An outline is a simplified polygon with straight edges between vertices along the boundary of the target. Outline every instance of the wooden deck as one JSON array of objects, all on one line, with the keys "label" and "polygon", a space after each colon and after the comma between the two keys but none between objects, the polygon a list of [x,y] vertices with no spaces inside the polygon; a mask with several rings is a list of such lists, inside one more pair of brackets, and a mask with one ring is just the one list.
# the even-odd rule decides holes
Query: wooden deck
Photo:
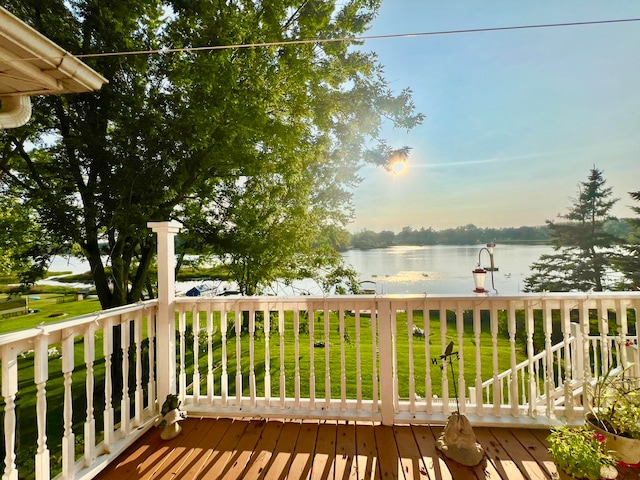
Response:
[{"label": "wooden deck", "polygon": [[477,439],[484,447],[487,454],[486,460],[475,468],[464,467],[440,455],[435,447],[435,441],[443,429],[439,426],[382,426],[369,423],[299,422],[189,418],[183,422],[183,433],[171,441],[161,441],[159,429],[150,430],[96,478],[103,479],[285,479],[433,479],[469,480],[503,479],[508,480],[557,478],[556,469],[546,450],[545,438],[549,431],[529,429],[474,428]]}]

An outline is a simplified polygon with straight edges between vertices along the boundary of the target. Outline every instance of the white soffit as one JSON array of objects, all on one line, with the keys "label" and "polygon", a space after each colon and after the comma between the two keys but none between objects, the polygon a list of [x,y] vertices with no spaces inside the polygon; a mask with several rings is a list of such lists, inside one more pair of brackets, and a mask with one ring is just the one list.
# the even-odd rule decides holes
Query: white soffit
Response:
[{"label": "white soffit", "polygon": [[76,93],[98,90],[107,80],[75,57],[4,9],[0,6],[0,96]]}]

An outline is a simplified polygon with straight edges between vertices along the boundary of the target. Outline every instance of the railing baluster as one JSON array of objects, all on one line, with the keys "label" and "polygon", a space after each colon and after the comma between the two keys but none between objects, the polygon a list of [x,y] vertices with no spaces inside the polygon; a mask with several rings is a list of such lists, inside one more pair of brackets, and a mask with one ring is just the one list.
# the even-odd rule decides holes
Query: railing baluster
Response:
[{"label": "railing baluster", "polygon": [[456,311],[456,324],[458,343],[457,347],[459,352],[458,357],[458,397],[457,402],[459,406],[459,409],[462,414],[466,413],[466,383],[464,377],[465,368],[464,365],[464,312],[459,302]]},{"label": "railing baluster", "polygon": [[355,346],[356,350],[356,383],[357,411],[362,411],[362,370],[361,347],[361,317],[360,315],[361,311],[358,305],[356,305],[355,312],[355,326],[356,342]]},{"label": "railing baluster", "polygon": [[549,419],[553,414],[555,405],[553,395],[556,389],[556,383],[554,379],[554,359],[552,351],[552,310],[549,302],[543,302],[543,328],[545,339],[546,364],[545,367],[545,390],[544,394],[546,395],[546,415]]},{"label": "railing baluster", "polygon": [[300,312],[299,307],[297,304],[293,312],[294,328],[294,352],[295,356],[294,363],[294,384],[295,392],[294,390],[295,401],[294,406],[297,410],[300,406]]},{"label": "railing baluster", "polygon": [[[39,335],[35,342],[34,349],[34,380],[37,389],[36,398],[37,449],[35,457],[35,476],[37,480],[49,480],[50,476],[50,453],[47,447],[47,435],[46,431],[47,417],[46,383],[48,379],[48,341],[46,335]],[[4,381],[5,373],[3,370],[2,375]],[[5,429],[5,433],[9,432]]]},{"label": "railing baluster", "polygon": [[315,379],[315,310],[312,303],[309,307],[308,315],[309,337],[309,354],[310,360],[309,383],[309,402],[311,410],[315,409],[316,390]]},{"label": "railing baluster", "polygon": [[599,299],[597,302],[598,325],[600,337],[600,345],[601,361],[602,369],[601,371],[604,375],[608,370],[610,366],[610,349],[608,339],[609,330],[608,321],[608,317],[606,309],[603,306],[603,302]]},{"label": "railing baluster", "polygon": [[373,411],[376,412],[380,411],[379,396],[378,362],[378,352],[379,344],[377,332],[377,328],[379,316],[379,312],[375,308],[375,303],[371,305],[370,323],[372,338],[372,374],[371,372],[372,380],[372,389]]},{"label": "railing baluster", "polygon": [[626,306],[621,299],[618,299],[615,304],[617,330],[620,337],[620,342],[621,346],[620,351],[620,363],[623,368],[627,368],[629,364],[629,360],[627,354],[627,350],[626,346],[628,333],[627,312]]},{"label": "railing baluster", "polygon": [[422,305],[423,315],[424,342],[425,354],[425,403],[426,413],[431,414],[433,410],[433,394],[432,387],[431,364],[431,360],[430,327],[431,323],[430,318],[430,311],[427,300],[425,298]]},{"label": "railing baluster", "polygon": [[[255,365],[255,328],[256,312],[252,307],[249,312],[249,377],[248,375],[249,383],[249,390],[250,404],[255,407],[256,403],[256,388]],[[263,318],[263,332],[266,328],[267,319]],[[265,336],[266,338],[266,331]]]},{"label": "railing baluster", "polygon": [[192,381],[193,399],[194,405],[198,405],[200,402],[200,386],[201,378],[199,364],[199,359],[200,355],[199,350],[200,320],[200,309],[198,308],[198,304],[194,304],[192,311],[192,321],[193,343],[192,347],[193,357],[193,372]]},{"label": "railing baluster", "polygon": [[85,330],[84,339],[84,360],[86,367],[86,418],[84,426],[84,465],[89,467],[96,457],[95,446],[95,439],[96,441],[94,410],[93,400],[94,394],[94,373],[95,351],[95,324],[89,324]]},{"label": "railing baluster", "polygon": [[112,400],[113,396],[113,386],[111,373],[113,368],[112,362],[113,348],[113,335],[114,329],[112,316],[105,321],[103,332],[103,352],[105,360],[105,409],[103,414],[104,422],[104,438],[103,442],[104,448],[107,453],[111,453],[113,447],[115,443],[115,418]]},{"label": "railing baluster", "polygon": [[[241,310],[240,307],[236,307],[235,314],[235,328],[236,350],[236,405],[239,406],[241,405],[243,386],[242,364],[241,361],[242,357],[241,340],[242,329],[244,310]],[[248,312],[249,318],[253,317],[251,316],[252,311]]]},{"label": "railing baluster", "polygon": [[280,405],[283,410],[286,405],[286,387],[285,364],[285,313],[281,305],[278,310],[278,320],[279,342],[280,364],[280,378],[279,382],[280,398]]},{"label": "railing baluster", "polygon": [[72,414],[73,410],[72,381],[72,375],[74,367],[74,337],[72,332],[67,332],[63,331],[62,348],[62,362],[63,384],[63,427],[62,450],[62,474],[63,478],[69,478],[73,477],[75,468],[75,437],[72,429],[73,423]]},{"label": "railing baluster", "polygon": [[325,301],[323,309],[324,331],[324,340],[325,362],[325,407],[328,412],[331,407],[331,393],[330,352],[330,320],[328,306]]},{"label": "railing baluster", "polygon": [[18,471],[16,467],[16,432],[17,428],[15,406],[15,400],[18,390],[18,368],[16,347],[5,347],[2,351],[2,359],[1,363],[2,373],[2,395],[5,403],[4,410],[4,431],[5,465],[3,479],[12,480],[18,480]]},{"label": "railing baluster", "polygon": [[[271,372],[270,374],[271,367],[270,363],[271,359],[270,352],[270,311],[266,308],[263,313],[264,353],[264,359],[265,363],[264,372],[264,394],[267,407],[270,405],[272,391],[271,378]],[[255,373],[254,375],[254,383],[255,381]]]},{"label": "railing baluster", "polygon": [[415,381],[414,360],[413,337],[413,329],[414,325],[413,320],[413,310],[407,305],[406,309],[407,317],[407,328],[408,342],[409,358],[408,356],[409,364],[409,410],[411,414],[415,414]]},{"label": "railing baluster", "polygon": [[531,416],[535,416],[535,402],[537,397],[536,388],[536,383],[535,366],[533,360],[535,354],[533,341],[534,325],[533,304],[529,301],[525,301],[525,323],[527,342],[527,351],[529,375],[528,384],[528,414]]},{"label": "railing baluster", "polygon": [[228,368],[227,361],[228,363],[227,346],[227,332],[229,319],[228,318],[228,311],[225,304],[220,312],[221,352],[221,397],[222,401],[226,406],[228,399],[228,390],[229,386],[228,375]]},{"label": "railing baluster", "polygon": [[136,370],[136,382],[134,398],[134,405],[135,409],[134,414],[135,422],[135,426],[138,427],[143,424],[144,394],[142,382],[143,377],[142,360],[142,312],[137,312],[134,319],[134,335]]},{"label": "railing baluster", "polygon": [[121,317],[120,329],[121,337],[122,363],[122,387],[121,410],[121,417],[120,428],[125,437],[131,430],[131,425],[129,386],[129,372],[130,364],[129,360],[130,332],[130,322]]},{"label": "railing baluster", "polygon": [[476,365],[475,386],[475,398],[470,399],[476,403],[476,413],[479,415],[483,415],[484,411],[482,393],[482,376],[481,353],[481,311],[479,305],[475,305],[473,311],[473,322],[475,345],[475,361]]},{"label": "railing baluster", "polygon": [[340,377],[341,406],[341,411],[346,411],[346,368],[345,345],[345,315],[343,303],[338,303],[339,315],[339,323],[340,345],[340,364],[341,368]]},{"label": "railing baluster", "polygon": [[516,359],[516,311],[514,302],[509,302],[508,311],[508,329],[510,348],[510,358],[511,378],[509,392],[511,411],[512,416],[519,416],[519,402],[518,381],[516,369],[517,362]]},{"label": "railing baluster", "polygon": [[[447,415],[450,413],[449,402],[449,388],[448,373],[446,369],[443,368],[441,378],[442,409],[443,414]],[[447,346],[447,311],[445,307],[440,307],[440,326],[441,348],[441,354],[444,354]],[[451,380],[455,382],[455,379]]]},{"label": "railing baluster", "polygon": [[148,376],[149,374],[147,392],[148,404],[148,408],[152,414],[155,413],[156,405],[155,406],[156,393],[155,370],[154,366],[155,364],[155,348],[156,344],[155,339],[155,325],[157,313],[157,309],[147,315],[147,327],[148,349]]},{"label": "railing baluster", "polygon": [[[181,308],[178,318],[179,352],[179,359],[180,357],[179,366],[178,383],[179,385],[178,390],[179,398],[184,401],[186,394],[187,381],[186,376],[185,355],[186,355],[186,308]],[[163,402],[164,402],[164,399],[158,399]]]},{"label": "railing baluster", "polygon": [[[493,415],[499,415],[501,410],[501,405],[503,402],[503,383],[498,381],[499,368],[498,347],[498,333],[499,329],[498,316],[498,309],[492,306],[491,313],[491,329],[492,347],[493,393]],[[489,403],[489,392],[487,392],[486,402]]]},{"label": "railing baluster", "polygon": [[211,304],[208,303],[206,313],[206,324],[207,346],[207,396],[208,404],[212,405],[215,390],[213,359],[213,338],[214,312],[212,311]]}]

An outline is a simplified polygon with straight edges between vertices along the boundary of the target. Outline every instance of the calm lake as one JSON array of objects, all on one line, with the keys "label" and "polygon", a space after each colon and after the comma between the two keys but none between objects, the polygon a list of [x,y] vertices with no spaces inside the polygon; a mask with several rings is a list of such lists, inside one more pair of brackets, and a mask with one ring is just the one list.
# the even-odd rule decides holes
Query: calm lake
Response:
[{"label": "calm lake", "polygon": [[[471,293],[474,288],[472,272],[478,262],[478,253],[484,245],[462,246],[403,246],[366,250],[350,250],[342,254],[347,264],[352,265],[359,274],[362,281],[374,281],[378,294],[460,294]],[[500,271],[494,273],[495,287],[500,294],[516,294],[522,290],[524,278],[530,274],[529,267],[540,255],[553,252],[552,247],[547,245],[504,245],[498,244],[495,249],[494,261]],[[275,284],[265,293],[280,295],[290,295],[301,294],[322,295],[322,291],[313,281],[302,281],[295,284],[293,288]],[[87,263],[78,259],[57,257],[50,268],[51,271],[71,271],[75,273],[81,273],[89,270]],[[178,282],[177,293],[183,293],[194,286],[204,283],[200,282]],[[234,287],[218,282],[210,282],[214,291]],[[489,254],[483,250],[481,257],[483,267],[489,266]],[[491,278],[488,273],[485,288],[491,289]],[[48,280],[41,283],[56,283]]]},{"label": "calm lake", "polygon": [[[456,294],[472,293],[474,286],[472,271],[477,265],[479,251],[485,245],[463,246],[436,245],[438,246],[401,246],[368,250],[351,250],[343,254],[344,259],[359,272],[362,280],[371,280],[376,282],[377,294],[407,294],[411,293]],[[494,272],[495,287],[500,294],[515,294],[522,291],[524,279],[530,274],[529,266],[543,254],[551,253],[553,249],[548,245],[499,245],[495,246],[494,261],[499,271]],[[483,250],[481,257],[483,267],[489,267],[489,254]],[[485,288],[491,289],[491,277],[488,273]]]}]

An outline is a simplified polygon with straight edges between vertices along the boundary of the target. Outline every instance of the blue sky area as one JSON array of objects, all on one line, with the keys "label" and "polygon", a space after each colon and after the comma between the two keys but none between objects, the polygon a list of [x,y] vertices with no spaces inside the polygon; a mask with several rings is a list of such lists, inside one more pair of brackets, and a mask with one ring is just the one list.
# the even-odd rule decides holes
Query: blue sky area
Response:
[{"label": "blue sky area", "polygon": [[[502,227],[540,224],[566,212],[577,192],[578,182],[586,180],[593,164],[602,170],[618,201],[613,213],[624,218],[634,215],[628,207],[634,203],[626,192],[640,190],[640,21],[631,23],[432,36],[365,41],[364,49],[376,52],[395,93],[409,86],[418,110],[427,116],[423,124],[409,133],[390,129],[386,135],[392,147],[409,146],[413,147],[405,175],[394,176],[379,168],[367,167],[360,172],[363,180],[354,193],[356,220],[348,227],[352,231],[432,227],[437,230],[472,223],[480,227]],[[570,0],[556,1],[386,0],[367,35],[381,35],[524,25],[640,18],[640,0]]]}]

